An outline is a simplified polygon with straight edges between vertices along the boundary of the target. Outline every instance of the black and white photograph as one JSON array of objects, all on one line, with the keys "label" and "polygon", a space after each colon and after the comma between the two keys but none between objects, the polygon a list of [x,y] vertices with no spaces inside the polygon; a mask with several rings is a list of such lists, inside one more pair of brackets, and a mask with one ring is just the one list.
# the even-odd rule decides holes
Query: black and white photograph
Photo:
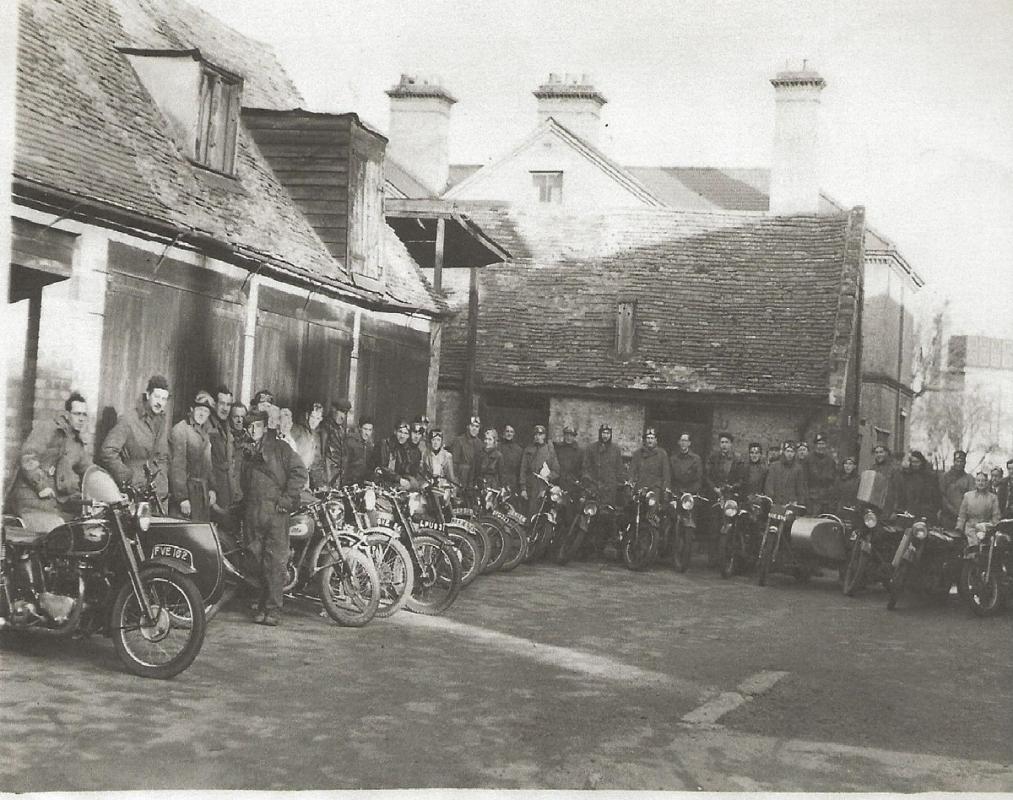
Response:
[{"label": "black and white photograph", "polygon": [[434,798],[534,792],[1013,794],[1013,3],[1009,0],[478,0],[8,0],[0,4],[0,175],[10,182],[0,217],[2,525],[0,529],[0,797],[95,793],[131,796],[411,790]]}]

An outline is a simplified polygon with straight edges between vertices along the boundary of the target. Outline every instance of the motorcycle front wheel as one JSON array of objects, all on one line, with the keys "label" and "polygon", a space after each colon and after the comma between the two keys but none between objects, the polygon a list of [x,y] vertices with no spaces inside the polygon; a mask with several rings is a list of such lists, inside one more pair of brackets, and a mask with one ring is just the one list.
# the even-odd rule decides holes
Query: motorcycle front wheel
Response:
[{"label": "motorcycle front wheel", "polygon": [[675,531],[672,542],[672,565],[679,573],[685,573],[688,569],[690,565],[692,552],[692,536],[685,525],[680,522],[676,524]]},{"label": "motorcycle front wheel", "polygon": [[487,564],[483,570],[483,574],[495,572],[501,567],[508,554],[507,549],[507,540],[509,536],[501,522],[490,517],[484,517],[478,520],[478,526],[486,536],[489,542],[488,557]]},{"label": "motorcycle front wheel", "polygon": [[426,535],[415,536],[413,543],[418,557],[417,571],[413,591],[406,605],[407,610],[426,615],[438,615],[446,611],[454,602],[461,589],[461,565],[453,545],[448,542]]},{"label": "motorcycle front wheel", "polygon": [[580,516],[576,514],[567,532],[562,536],[554,555],[555,562],[559,565],[566,565],[580,550],[584,542],[585,532],[579,525]]},{"label": "motorcycle front wheel", "polygon": [[317,588],[319,597],[328,616],[338,624],[347,627],[362,627],[372,620],[378,608],[381,596],[381,582],[375,565],[370,557],[352,548],[344,548],[340,559],[322,568],[317,574]]},{"label": "motorcycle front wheel", "polygon": [[995,615],[1003,609],[1006,603],[1006,595],[1001,584],[1000,570],[993,570],[990,576],[986,579],[984,569],[972,569],[968,582],[967,602],[974,614],[981,617],[990,617]]},{"label": "motorcycle front wheel", "polygon": [[388,534],[382,533],[364,533],[372,557],[377,570],[380,582],[380,599],[376,613],[376,617],[385,618],[391,616],[404,606],[414,586],[414,571],[410,554],[392,531]]},{"label": "motorcycle front wheel", "polygon": [[456,549],[461,567],[461,587],[469,586],[481,572],[481,558],[473,540],[459,529],[447,525],[446,534]]},{"label": "motorcycle front wheel", "polygon": [[769,571],[773,564],[773,560],[775,543],[775,536],[768,531],[765,531],[762,538],[760,548],[758,563],[757,578],[757,582],[759,586],[765,586],[766,584]]},{"label": "motorcycle front wheel", "polygon": [[198,589],[189,577],[168,566],[143,567],[139,573],[139,583],[151,609],[152,618],[146,620],[131,581],[126,581],[121,587],[112,606],[111,617],[112,638],[117,655],[129,671],[139,676],[158,679],[169,679],[187,669],[199,653],[205,636],[206,622],[203,601]]},{"label": "motorcycle front wheel", "polygon": [[845,596],[852,597],[863,584],[869,555],[861,548],[861,541],[857,540],[853,546],[843,578],[842,591]]},{"label": "motorcycle front wheel", "polygon": [[500,567],[501,572],[510,572],[527,559],[528,551],[528,540],[525,530],[515,522],[505,523],[504,529],[506,536],[505,549],[506,553]]},{"label": "motorcycle front wheel", "polygon": [[888,584],[888,588],[887,610],[894,610],[904,589],[910,567],[908,562],[904,560],[896,569]]},{"label": "motorcycle front wheel", "polygon": [[649,566],[656,552],[658,544],[658,531],[657,526],[644,520],[636,530],[628,531],[621,549],[621,555],[624,565],[632,571],[643,571]]},{"label": "motorcycle front wheel", "polygon": [[734,532],[731,531],[721,536],[720,553],[720,574],[723,579],[727,579],[738,571],[738,555],[739,547]]}]

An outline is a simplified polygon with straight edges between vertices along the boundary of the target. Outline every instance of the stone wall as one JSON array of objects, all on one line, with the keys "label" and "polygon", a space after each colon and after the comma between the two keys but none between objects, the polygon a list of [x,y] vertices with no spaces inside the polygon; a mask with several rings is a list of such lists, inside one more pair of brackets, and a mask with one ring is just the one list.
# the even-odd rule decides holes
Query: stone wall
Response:
[{"label": "stone wall", "polygon": [[553,397],[550,404],[550,436],[553,441],[562,441],[562,428],[568,424],[573,425],[578,433],[578,443],[583,447],[597,440],[599,426],[605,421],[613,427],[613,441],[617,443],[625,456],[630,456],[635,449],[640,446],[645,422],[645,404],[619,400]]}]

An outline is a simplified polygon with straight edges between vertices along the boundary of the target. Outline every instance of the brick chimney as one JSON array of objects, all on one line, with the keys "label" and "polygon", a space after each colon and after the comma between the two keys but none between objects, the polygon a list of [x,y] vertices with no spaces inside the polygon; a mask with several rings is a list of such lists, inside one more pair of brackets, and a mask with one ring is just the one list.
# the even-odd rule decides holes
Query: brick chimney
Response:
[{"label": "brick chimney", "polygon": [[537,88],[533,93],[538,101],[537,112],[539,125],[548,117],[553,117],[556,121],[581,138],[594,146],[598,146],[601,127],[600,115],[601,109],[607,100],[592,84],[588,75],[560,75],[553,73],[548,76],[548,80]]},{"label": "brick chimney", "polygon": [[449,177],[449,126],[451,106],[458,101],[436,80],[402,73],[399,83],[386,92],[390,99],[390,120],[387,153],[436,193],[441,195],[446,188]]},{"label": "brick chimney", "polygon": [[820,177],[819,118],[820,94],[825,85],[824,79],[804,62],[801,70],[784,70],[770,80],[775,89],[776,116],[773,155],[770,180],[769,207],[772,214],[816,213],[819,207]]}]

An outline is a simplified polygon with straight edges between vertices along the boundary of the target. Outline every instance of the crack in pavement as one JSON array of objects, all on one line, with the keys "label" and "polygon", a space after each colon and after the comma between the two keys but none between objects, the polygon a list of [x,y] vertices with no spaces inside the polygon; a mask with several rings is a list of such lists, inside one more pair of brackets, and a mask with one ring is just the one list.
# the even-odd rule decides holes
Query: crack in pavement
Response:
[{"label": "crack in pavement", "polygon": [[720,718],[754,698],[770,690],[789,673],[784,671],[762,671],[748,677],[739,684],[735,692],[723,692],[682,717],[681,722],[692,724],[715,724]]}]

